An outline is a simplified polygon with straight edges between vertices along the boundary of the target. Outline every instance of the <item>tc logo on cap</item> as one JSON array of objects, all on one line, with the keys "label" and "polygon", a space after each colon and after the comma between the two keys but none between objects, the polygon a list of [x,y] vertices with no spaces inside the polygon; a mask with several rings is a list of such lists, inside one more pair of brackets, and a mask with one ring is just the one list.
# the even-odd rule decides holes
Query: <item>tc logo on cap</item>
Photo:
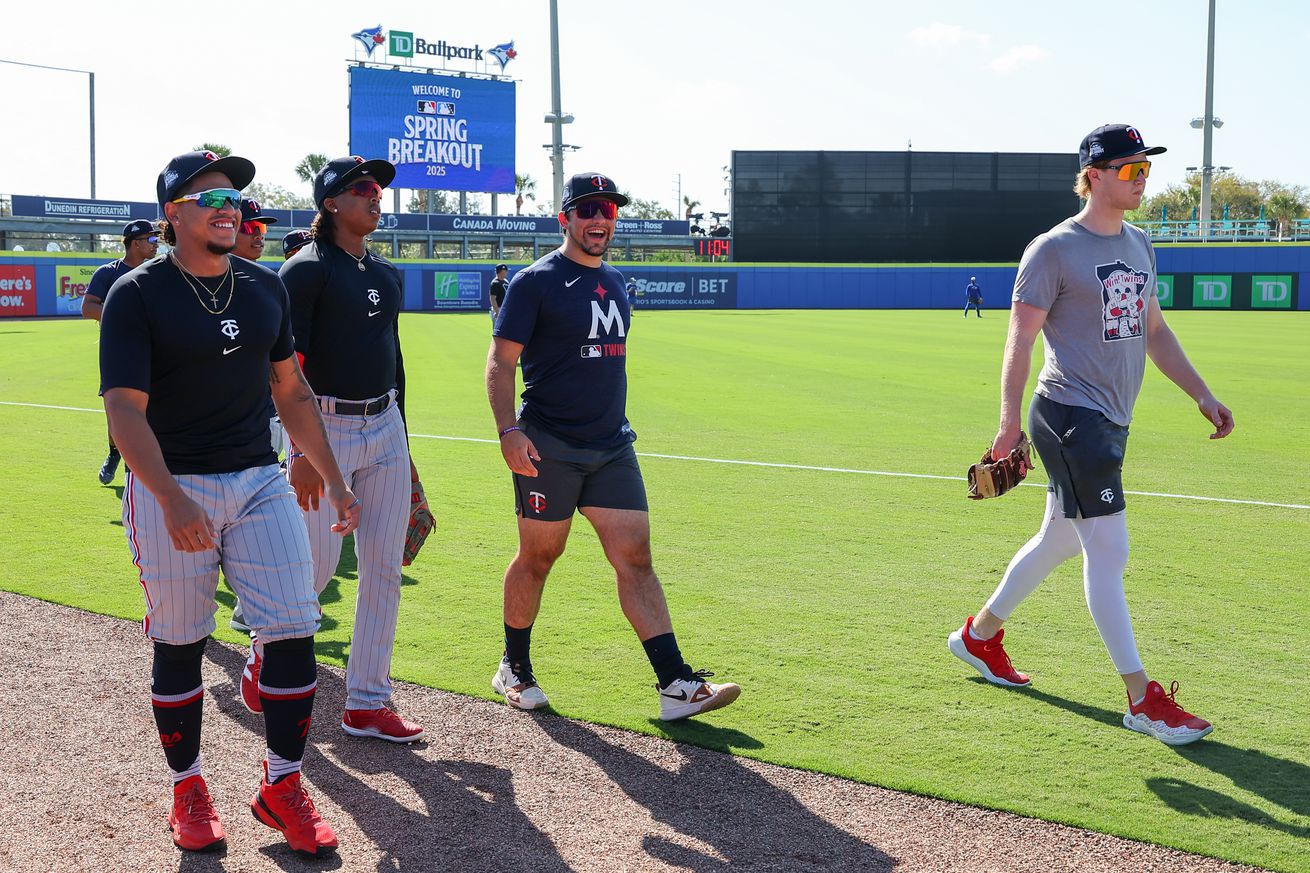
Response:
[{"label": "tc logo on cap", "polygon": [[598,191],[603,191],[606,189],[606,185],[609,184],[609,180],[603,176],[598,174],[592,176],[591,180],[593,184]]},{"label": "tc logo on cap", "polygon": [[1139,144],[1143,144],[1142,138],[1139,132],[1133,127],[1127,127],[1125,132],[1132,140]]},{"label": "tc logo on cap", "polygon": [[212,151],[207,150],[203,152],[204,158],[208,161],[214,161],[218,160],[218,156]]},{"label": "tc logo on cap", "polygon": [[262,208],[258,200],[250,199],[248,202],[253,212],[257,213],[262,211]]}]

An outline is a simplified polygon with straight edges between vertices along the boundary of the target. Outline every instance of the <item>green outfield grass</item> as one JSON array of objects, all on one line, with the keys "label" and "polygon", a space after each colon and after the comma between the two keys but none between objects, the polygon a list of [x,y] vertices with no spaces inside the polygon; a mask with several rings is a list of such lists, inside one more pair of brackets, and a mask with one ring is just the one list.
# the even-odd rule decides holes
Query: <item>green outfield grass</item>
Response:
[{"label": "green outfield grass", "polygon": [[[1008,625],[1007,645],[1018,666],[1035,677],[1030,691],[989,687],[947,652],[945,636],[988,597],[1013,553],[1040,521],[1043,492],[1026,486],[998,501],[969,502],[963,481],[864,475],[866,470],[961,477],[994,435],[1005,312],[965,320],[956,312],[734,312],[638,313],[629,345],[630,413],[641,453],[797,465],[747,466],[648,456],[642,459],[652,505],[655,558],[688,660],[745,687],[737,705],[693,723],[660,724],[650,668],[617,606],[612,577],[584,520],[548,586],[533,642],[538,676],[561,714],[896,788],[1011,811],[1277,869],[1310,871],[1310,593],[1310,509],[1130,495],[1128,595],[1144,660],[1154,678],[1181,681],[1180,702],[1218,725],[1211,738],[1178,751],[1122,728],[1123,691],[1084,606],[1079,566],[1068,563],[1028,600]],[[440,525],[407,577],[393,673],[397,678],[487,698],[501,648],[501,576],[516,547],[512,497],[481,382],[490,326],[485,314],[403,316],[411,443]],[[1234,436],[1217,442],[1191,402],[1150,366],[1133,425],[1126,486],[1136,491],[1310,505],[1310,318],[1307,314],[1179,312],[1169,317],[1193,359],[1237,417]],[[0,501],[0,588],[125,618],[140,618],[142,602],[119,520],[119,488],[101,488],[94,478],[105,451],[103,414],[0,404],[6,497]],[[98,409],[95,324],[64,322],[0,322],[0,401]],[[353,560],[344,560],[342,577],[329,589],[319,655],[341,664],[354,610]],[[219,638],[239,641],[225,626],[230,597],[224,593]]]}]

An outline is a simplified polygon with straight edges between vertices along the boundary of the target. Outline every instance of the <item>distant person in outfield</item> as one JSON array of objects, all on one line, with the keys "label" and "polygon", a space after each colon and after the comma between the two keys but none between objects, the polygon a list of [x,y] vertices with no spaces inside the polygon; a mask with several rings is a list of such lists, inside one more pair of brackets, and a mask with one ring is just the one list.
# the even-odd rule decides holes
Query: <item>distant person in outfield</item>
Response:
[{"label": "distant person in outfield", "polygon": [[625,287],[625,291],[627,296],[630,312],[634,314],[638,297],[638,286],[634,278],[628,278]]},{"label": "distant person in outfield", "polygon": [[[100,321],[104,300],[110,288],[118,278],[149,260],[154,258],[158,250],[158,233],[151,221],[139,219],[127,223],[123,230],[124,256],[98,267],[90,281],[82,302],[81,311],[82,317]],[[110,485],[122,458],[111,434],[108,437],[108,454],[98,473],[98,480],[101,485]]]},{"label": "distant person in outfield", "polygon": [[495,266],[495,275],[489,286],[490,316],[494,326],[495,322],[499,315],[508,286],[508,266],[502,263]]},{"label": "distant person in outfield", "polygon": [[[663,590],[651,564],[649,514],[644,484],[632,444],[636,437],[626,417],[626,336],[631,322],[621,273],[601,260],[613,239],[618,208],[629,201],[608,176],[590,173],[572,176],[566,187],[559,219],[565,239],[561,247],[515,275],[494,332],[486,370],[486,385],[505,461],[513,476],[520,548],[504,576],[504,656],[491,684],[513,707],[528,710],[547,706],[547,696],[537,683],[530,656],[530,638],[548,574],[564,550],[575,511],[581,511],[596,531],[605,555],[614,568],[621,609],[636,632],[657,677],[661,720],[678,719],[728,705],[741,693],[737,684],[709,684],[710,672],[692,670],[679,652]],[[516,366],[521,359],[525,387],[517,416],[515,410]]]},{"label": "distant person in outfield", "polygon": [[1000,423],[990,451],[995,458],[1007,455],[1020,440],[1022,402],[1036,335],[1043,332],[1047,353],[1030,408],[1029,432],[1050,480],[1043,518],[1037,534],[1017,552],[988,602],[949,637],[949,649],[995,685],[1027,686],[1030,677],[1014,669],[1002,644],[1002,625],[1029,594],[1061,563],[1082,553],[1086,601],[1098,631],[1125,686],[1129,703],[1122,724],[1174,746],[1194,742],[1212,731],[1210,723],[1185,711],[1176,699],[1177,682],[1168,690],[1149,678],[1139,657],[1124,592],[1124,573],[1129,554],[1122,469],[1132,411],[1142,385],[1146,357],[1195,402],[1201,415],[1215,428],[1210,439],[1224,439],[1234,428],[1233,414],[1212,393],[1165,322],[1155,293],[1156,257],[1146,233],[1122,220],[1126,211],[1139,207],[1151,165],[1147,157],[1165,152],[1163,147],[1147,148],[1137,128],[1114,123],[1094,129],[1081,143],[1075,192],[1087,201],[1082,211],[1029,243],[1018,269],[1003,364]]},{"label": "distant person in outfield", "polygon": [[284,256],[284,259],[288,259],[313,239],[312,235],[309,231],[301,230],[295,230],[285,235],[282,239],[281,243]]},{"label": "distant person in outfield", "polygon": [[981,306],[983,302],[982,292],[977,283],[977,277],[971,277],[969,283],[966,287],[966,306],[963,314],[966,319],[970,307],[976,310],[977,316],[981,319]]},{"label": "distant person in outfield", "polygon": [[263,254],[266,240],[267,226],[277,223],[277,218],[265,215],[258,200],[243,198],[241,202],[241,222],[238,230],[237,245],[232,254],[257,262]]}]

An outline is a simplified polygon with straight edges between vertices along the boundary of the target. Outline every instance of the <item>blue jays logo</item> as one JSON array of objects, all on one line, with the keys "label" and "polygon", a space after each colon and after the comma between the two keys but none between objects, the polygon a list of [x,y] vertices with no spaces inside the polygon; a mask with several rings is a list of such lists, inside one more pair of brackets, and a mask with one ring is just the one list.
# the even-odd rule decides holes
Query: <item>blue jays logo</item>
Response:
[{"label": "blue jays logo", "polygon": [[514,41],[500,44],[484,52],[484,57],[489,56],[498,62],[503,73],[508,62],[517,56],[514,46]]},{"label": "blue jays logo", "polygon": [[377,27],[362,29],[351,36],[362,44],[370,58],[374,49],[385,42],[381,25],[375,26]]}]

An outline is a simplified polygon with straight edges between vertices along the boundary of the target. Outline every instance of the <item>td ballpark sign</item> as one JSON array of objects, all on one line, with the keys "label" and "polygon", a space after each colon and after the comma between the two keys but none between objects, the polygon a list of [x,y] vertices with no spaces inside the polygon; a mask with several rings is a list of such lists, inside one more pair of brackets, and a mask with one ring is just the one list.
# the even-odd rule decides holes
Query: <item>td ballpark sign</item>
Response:
[{"label": "td ballpark sign", "polygon": [[365,50],[369,59],[377,48],[386,45],[386,54],[391,59],[405,58],[412,60],[415,56],[440,58],[443,62],[457,60],[496,62],[502,74],[509,61],[517,56],[513,41],[505,42],[484,51],[477,43],[471,46],[448,43],[444,40],[431,41],[407,31],[393,30],[385,32],[381,25],[363,29],[351,35]]}]

